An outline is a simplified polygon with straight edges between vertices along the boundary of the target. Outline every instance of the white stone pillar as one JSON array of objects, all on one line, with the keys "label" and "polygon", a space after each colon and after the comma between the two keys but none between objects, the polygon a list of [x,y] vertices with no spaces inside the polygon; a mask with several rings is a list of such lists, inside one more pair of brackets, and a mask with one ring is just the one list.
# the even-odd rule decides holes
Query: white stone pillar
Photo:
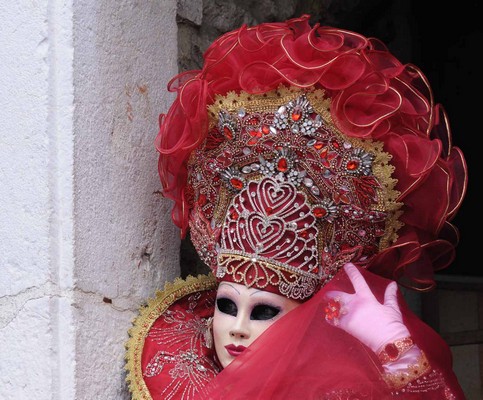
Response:
[{"label": "white stone pillar", "polygon": [[166,82],[177,72],[176,1],[84,0],[19,1],[7,0],[0,4],[0,178],[0,386],[1,400],[46,399],[128,399],[124,376],[124,347],[131,322],[143,300],[154,295],[155,290],[179,274],[179,232],[170,221],[170,204],[161,198],[154,141],[157,131],[157,115],[166,111],[172,99],[165,91]]},{"label": "white stone pillar", "polygon": [[176,1],[86,0],[74,3],[74,74],[75,106],[74,116],[75,236],[76,323],[76,369],[77,395],[79,399],[118,399],[126,393],[124,366],[124,345],[127,340],[127,330],[140,304],[167,280],[179,275],[179,231],[172,226],[170,220],[171,205],[161,198],[154,139],[158,131],[158,114],[167,109],[171,100],[166,93],[166,84],[177,71],[177,52]]}]

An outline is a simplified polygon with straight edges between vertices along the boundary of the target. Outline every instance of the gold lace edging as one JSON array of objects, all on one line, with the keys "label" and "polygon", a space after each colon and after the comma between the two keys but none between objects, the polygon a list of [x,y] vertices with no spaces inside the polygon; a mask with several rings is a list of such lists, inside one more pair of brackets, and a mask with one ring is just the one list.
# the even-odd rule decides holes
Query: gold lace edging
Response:
[{"label": "gold lace edging", "polygon": [[132,396],[131,400],[153,400],[145,383],[141,367],[141,360],[145,339],[149,332],[154,322],[174,303],[187,295],[200,291],[215,289],[217,285],[216,278],[211,274],[208,275],[188,276],[186,280],[178,278],[172,283],[166,282],[164,290],[156,292],[156,297],[148,300],[147,304],[140,307],[139,314],[133,321],[133,325],[129,332],[129,338],[125,345],[126,351],[125,359],[126,363],[125,368],[127,371],[126,379]]},{"label": "gold lace edging", "polygon": [[386,372],[382,377],[390,388],[398,390],[406,386],[410,383],[428,373],[431,369],[430,363],[423,352],[421,356],[420,356],[415,364],[408,365],[404,371],[391,374]]}]

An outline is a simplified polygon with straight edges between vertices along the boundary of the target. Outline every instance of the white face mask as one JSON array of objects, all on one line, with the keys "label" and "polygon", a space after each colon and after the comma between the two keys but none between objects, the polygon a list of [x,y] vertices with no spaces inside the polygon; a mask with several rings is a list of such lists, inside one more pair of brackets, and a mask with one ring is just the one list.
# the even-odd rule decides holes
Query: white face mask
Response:
[{"label": "white face mask", "polygon": [[277,320],[301,304],[297,301],[280,295],[234,283],[221,282],[218,289],[213,324],[213,334],[216,354],[223,368],[228,365],[271,325]]}]

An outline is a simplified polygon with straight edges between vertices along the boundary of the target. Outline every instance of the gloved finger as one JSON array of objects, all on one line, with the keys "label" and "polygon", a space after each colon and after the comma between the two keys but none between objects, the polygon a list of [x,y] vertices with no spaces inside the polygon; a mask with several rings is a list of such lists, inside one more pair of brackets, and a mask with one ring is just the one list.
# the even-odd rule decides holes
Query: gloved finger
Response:
[{"label": "gloved finger", "polygon": [[396,282],[391,282],[387,287],[385,291],[384,300],[384,305],[389,306],[394,309],[400,310],[399,309],[398,301],[397,297],[397,293],[398,287]]},{"label": "gloved finger", "polygon": [[357,293],[362,296],[369,296],[374,297],[372,292],[364,278],[355,265],[351,263],[344,264],[344,269],[348,276],[356,292]]}]

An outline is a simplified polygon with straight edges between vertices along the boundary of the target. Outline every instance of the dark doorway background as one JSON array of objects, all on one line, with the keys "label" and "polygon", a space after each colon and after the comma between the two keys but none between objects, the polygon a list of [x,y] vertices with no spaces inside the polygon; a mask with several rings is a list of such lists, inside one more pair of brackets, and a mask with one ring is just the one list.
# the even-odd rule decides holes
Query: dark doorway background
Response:
[{"label": "dark doorway background", "polygon": [[417,48],[414,54],[415,58],[414,62],[421,67],[432,84],[436,100],[443,104],[448,114],[453,134],[453,144],[461,148],[465,154],[469,173],[469,183],[466,197],[459,212],[453,222],[460,230],[461,237],[454,264],[444,272],[451,274],[483,276],[483,269],[478,261],[477,244],[479,237],[479,230],[482,226],[480,214],[477,210],[477,189],[479,182],[476,163],[478,156],[480,141],[477,137],[481,131],[480,123],[481,114],[482,72],[480,58],[483,39],[481,27],[482,3],[476,0],[470,1],[466,0],[445,8],[440,3],[437,10],[418,7],[422,2],[413,1],[413,7],[418,33]]},{"label": "dark doorway background", "polygon": [[[460,241],[456,251],[456,258],[453,264],[440,273],[458,275],[483,276],[483,270],[477,257],[477,241],[482,223],[480,214],[477,210],[477,189],[479,182],[476,163],[478,158],[481,110],[480,96],[483,90],[482,79],[482,68],[480,59],[483,41],[481,15],[482,17],[482,2],[475,0],[465,0],[453,3],[448,8],[442,2],[409,0],[401,7],[401,3],[397,1],[390,2],[384,1],[372,2],[372,6],[358,6],[354,17],[341,16],[339,23],[342,27],[382,39],[402,62],[416,64],[425,73],[433,89],[435,102],[442,104],[447,112],[453,136],[453,145],[460,147],[465,155],[469,172],[467,195],[458,213],[453,221],[460,231]],[[406,25],[400,21],[408,21]]]}]

